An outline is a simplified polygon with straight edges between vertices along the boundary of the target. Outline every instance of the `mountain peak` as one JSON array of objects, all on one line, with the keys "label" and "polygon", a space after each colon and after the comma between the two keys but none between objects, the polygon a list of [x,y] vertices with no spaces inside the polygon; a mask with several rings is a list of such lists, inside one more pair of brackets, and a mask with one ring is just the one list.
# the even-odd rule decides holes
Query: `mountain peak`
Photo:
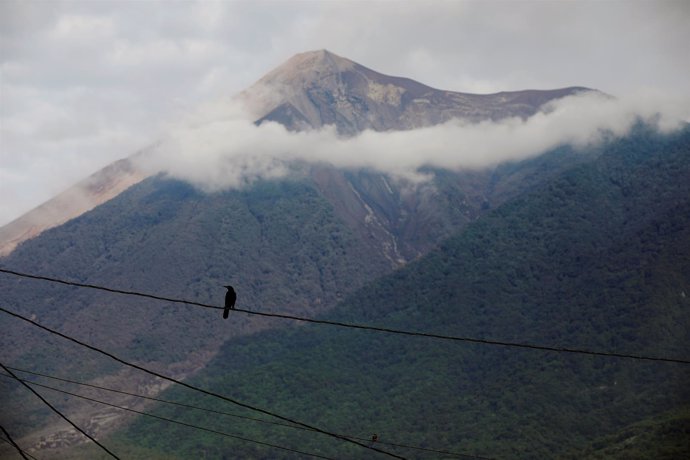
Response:
[{"label": "mountain peak", "polygon": [[311,83],[319,79],[354,69],[357,65],[352,61],[337,55],[324,49],[296,54],[262,78],[258,83],[269,84],[296,84],[300,86]]},{"label": "mountain peak", "polygon": [[279,122],[291,130],[315,129],[334,124],[340,134],[353,135],[368,129],[379,131],[412,129],[442,123],[455,118],[473,122],[502,119],[508,117],[530,117],[549,101],[581,92],[583,88],[566,88],[555,90],[532,90],[480,95],[435,89],[410,79],[384,75],[324,49],[298,53],[270,72],[241,94],[240,98],[253,113],[258,124],[267,121]]},{"label": "mountain peak", "polygon": [[290,66],[303,69],[314,68],[318,69],[347,70],[357,65],[350,60],[335,54],[325,49],[320,49],[296,54],[283,64],[283,66]]}]

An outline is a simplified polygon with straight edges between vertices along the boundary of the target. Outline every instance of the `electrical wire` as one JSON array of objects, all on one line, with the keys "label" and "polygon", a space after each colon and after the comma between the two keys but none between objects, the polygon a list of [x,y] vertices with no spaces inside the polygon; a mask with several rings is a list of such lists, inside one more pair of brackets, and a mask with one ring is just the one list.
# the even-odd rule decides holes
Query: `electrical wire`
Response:
[{"label": "electrical wire", "polygon": [[[192,405],[138,394],[77,381],[8,366],[12,370],[54,380],[120,394],[163,403],[176,406],[203,411],[216,414],[249,420],[256,422],[307,431],[312,431],[300,426],[293,425],[245,416]],[[461,458],[491,460],[491,458],[474,455],[408,445],[384,441],[380,437],[376,442],[380,444],[442,454]],[[340,435],[362,441],[370,441],[370,439],[344,434]]]},{"label": "electrical wire", "polygon": [[[382,327],[300,317],[292,315],[262,312],[237,308],[232,311],[261,316],[279,318],[318,324],[403,335],[480,344],[555,352],[619,358],[683,364],[690,364],[690,360],[685,359],[639,355],[564,347],[559,347],[467,337],[445,335],[430,333],[400,330]],[[223,310],[223,307],[216,306],[188,300],[165,297],[133,291],[127,291],[89,284],[78,283],[60,279],[23,273],[7,269],[0,268],[0,272],[21,277],[52,282],[77,287],[95,289],[119,294],[136,296],[206,308]]]},{"label": "electrical wire", "polygon": [[[22,458],[27,459],[38,460],[38,459],[29,453],[24,450],[20,449],[19,448],[19,452],[22,457]],[[4,442],[13,446],[15,445],[10,442],[10,441],[2,437],[0,437],[0,441]]]},{"label": "electrical wire", "polygon": [[0,363],[0,367],[11,376],[18,381],[41,400],[45,404],[58,415],[65,420],[77,430],[97,445],[103,450],[115,459],[119,460],[119,457],[113,453],[106,447],[73,422],[66,416],[51,404],[37,392],[26,383],[19,378],[9,369],[2,363]]},{"label": "electrical wire", "polygon": [[354,444],[364,448],[384,454],[396,458],[403,459],[405,458],[386,451],[337,434],[278,414],[237,400],[184,382],[124,360],[118,357],[113,354],[47,327],[36,322],[24,316],[1,307],[0,311],[27,322],[39,328],[84,347],[102,354],[120,363],[160,378],[190,389],[231,403],[241,407],[271,416],[287,422],[302,426],[322,434]]},{"label": "electrical wire", "polygon": [[1,439],[6,442],[10,444],[17,450],[20,455],[24,460],[28,460],[27,455],[25,455],[25,453],[16,443],[4,427],[4,426],[0,425],[0,429],[2,432],[7,438],[7,440],[3,438],[0,438]]},{"label": "electrical wire", "polygon": [[[269,447],[318,458],[329,460],[335,460],[330,457],[323,456],[318,454],[311,453],[247,438],[237,435],[223,432],[180,421],[121,406],[89,397],[35,382],[32,381],[19,379],[20,382],[25,382],[29,384],[85,400],[138,414],[158,419],[164,421],[228,437]],[[7,375],[0,374],[0,376],[11,377]]]}]

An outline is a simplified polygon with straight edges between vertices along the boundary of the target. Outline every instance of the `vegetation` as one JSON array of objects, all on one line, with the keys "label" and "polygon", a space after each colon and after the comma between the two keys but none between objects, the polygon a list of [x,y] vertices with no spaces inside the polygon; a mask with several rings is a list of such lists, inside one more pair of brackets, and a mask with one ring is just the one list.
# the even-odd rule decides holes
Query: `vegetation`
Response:
[{"label": "vegetation", "polygon": [[[427,256],[347,297],[328,317],[344,321],[463,336],[659,356],[686,358],[690,343],[690,155],[690,131],[663,138],[641,127],[634,136],[610,144],[599,159],[571,170],[478,220]],[[621,446],[630,430],[644,433],[634,455],[649,456],[662,451],[685,458],[690,451],[680,440],[687,429],[687,412],[676,412],[690,403],[690,369],[683,365],[448,342],[318,326],[301,326],[228,341],[210,365],[191,381],[238,399],[340,433],[368,438],[375,432],[382,441],[500,458],[603,457],[617,449],[619,458],[626,455]],[[203,450],[212,458],[299,458],[291,454],[140,419],[114,439],[190,457]],[[371,453],[312,433],[187,410],[159,406],[155,413],[257,439],[337,458],[371,458]],[[164,397],[218,409],[218,403],[185,390],[172,389]],[[379,445],[414,458],[440,458],[441,454],[417,452]]]},{"label": "vegetation", "polygon": [[[330,206],[309,183],[295,181],[258,183],[252,189],[205,195],[182,182],[154,177],[86,214],[25,243],[2,263],[17,270],[124,289],[130,289],[221,305],[226,284],[233,284],[240,294],[239,307],[252,308],[263,305],[303,314],[334,304],[346,293],[391,268],[385,259],[371,257],[365,246],[334,215]],[[234,328],[218,314],[204,310],[23,279],[2,275],[0,281],[4,306],[87,342],[96,344],[128,359],[157,366],[192,362],[174,371],[185,372],[215,350],[226,338],[264,328],[268,325],[242,318],[242,328]],[[117,371],[118,367],[112,361],[88,352],[2,314],[0,321],[4,359],[19,367],[87,379]],[[9,407],[34,407],[20,397],[26,391],[18,389],[2,400]],[[29,412],[11,423],[21,431],[36,428],[35,417]]]},{"label": "vegetation", "polygon": [[[663,137],[641,127],[634,135],[581,154],[565,147],[528,162],[498,167],[491,176],[437,172],[438,208],[420,208],[397,235],[424,253],[437,239],[478,216],[482,216],[426,256],[381,280],[391,266],[364,236],[346,225],[318,188],[308,180],[260,182],[245,190],[204,195],[183,183],[158,177],[145,181],[102,206],[27,243],[1,262],[8,267],[98,284],[220,304],[224,284],[233,283],[240,293],[240,306],[314,315],[340,302],[327,318],[454,335],[662,356],[688,357],[690,334],[690,132]],[[632,456],[684,456],[690,374],[686,366],[502,348],[303,325],[273,331],[265,329],[283,324],[234,314],[228,322],[209,312],[2,276],[0,282],[4,304],[67,333],[131,359],[184,376],[224,344],[208,367],[191,380],[243,401],[340,433],[427,448],[509,458]],[[109,439],[108,444],[132,457],[293,458],[300,455],[143,419]],[[3,357],[17,366],[87,380],[119,370],[113,363],[1,316]],[[257,440],[340,458],[369,458],[369,452],[307,432],[199,412],[158,407],[156,413]],[[4,387],[2,421],[10,417],[15,432],[26,433],[47,420],[40,404],[21,397],[23,390]],[[186,391],[172,390],[163,396],[198,405],[255,416]],[[365,200],[379,193],[382,186],[366,174],[350,175]],[[379,445],[413,458],[439,458],[441,454]],[[69,397],[53,402],[69,411]],[[392,221],[400,216],[383,208]],[[74,452],[89,459],[91,450]],[[491,212],[493,204],[510,201]]]}]

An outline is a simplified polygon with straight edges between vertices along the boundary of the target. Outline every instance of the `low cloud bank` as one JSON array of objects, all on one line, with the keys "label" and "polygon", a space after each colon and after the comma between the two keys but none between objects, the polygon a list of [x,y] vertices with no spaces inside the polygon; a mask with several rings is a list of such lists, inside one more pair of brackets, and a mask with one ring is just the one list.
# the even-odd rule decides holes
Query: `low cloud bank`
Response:
[{"label": "low cloud bank", "polygon": [[187,181],[208,192],[245,186],[260,178],[267,179],[284,177],[289,174],[294,162],[321,163],[349,169],[367,168],[394,176],[423,181],[427,176],[419,172],[424,166],[454,170],[487,168],[505,162],[532,158],[560,145],[568,144],[585,148],[612,136],[625,136],[639,119],[654,124],[660,131],[668,132],[682,126],[682,108],[657,96],[637,96],[633,98],[616,99],[595,92],[561,99],[545,106],[542,111],[527,119],[511,118],[496,122],[489,121],[472,124],[456,120],[441,125],[407,131],[382,132],[366,131],[352,138],[339,137],[333,127],[317,131],[291,132],[275,122],[256,126],[235,107],[219,111],[211,109],[197,114],[194,123],[173,127],[169,135],[155,148],[139,159],[141,167],[150,173],[163,172],[173,177]]}]

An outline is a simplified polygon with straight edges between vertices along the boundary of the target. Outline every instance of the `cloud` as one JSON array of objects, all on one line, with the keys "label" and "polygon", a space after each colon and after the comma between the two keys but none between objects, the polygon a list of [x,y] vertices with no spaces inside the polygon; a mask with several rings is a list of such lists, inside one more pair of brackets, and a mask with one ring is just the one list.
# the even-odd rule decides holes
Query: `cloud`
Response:
[{"label": "cloud", "polygon": [[173,177],[187,181],[206,191],[243,187],[260,178],[270,179],[288,176],[296,163],[327,164],[342,168],[356,169],[365,168],[408,179],[421,180],[427,176],[421,171],[426,167],[455,170],[488,168],[507,161],[518,161],[534,157],[558,146],[568,144],[583,148],[607,138],[626,135],[638,120],[645,120],[665,132],[679,127],[681,123],[677,115],[682,109],[652,96],[621,100],[595,92],[561,99],[547,105],[542,111],[527,119],[511,118],[498,122],[491,121],[472,123],[455,120],[441,125],[406,131],[382,132],[366,131],[354,137],[341,137],[332,126],[318,131],[292,132],[277,123],[267,123],[257,126],[236,107],[223,113],[210,109],[197,115],[192,125],[176,126],[155,149],[140,158],[141,166],[150,173],[163,172]]},{"label": "cloud", "polygon": [[259,2],[216,2],[206,1],[162,2],[2,0],[0,6],[0,177],[0,212],[0,226],[115,159],[126,157],[157,140],[169,122],[206,100],[228,97],[241,91],[295,53],[324,48],[384,73],[408,77],[438,88],[479,93],[586,85],[616,95],[639,96],[640,88],[662,90],[672,98],[685,99],[686,116],[690,115],[690,64],[686,50],[690,37],[688,1],[640,2],[619,1],[543,2],[418,1],[322,2],[283,1]]}]

